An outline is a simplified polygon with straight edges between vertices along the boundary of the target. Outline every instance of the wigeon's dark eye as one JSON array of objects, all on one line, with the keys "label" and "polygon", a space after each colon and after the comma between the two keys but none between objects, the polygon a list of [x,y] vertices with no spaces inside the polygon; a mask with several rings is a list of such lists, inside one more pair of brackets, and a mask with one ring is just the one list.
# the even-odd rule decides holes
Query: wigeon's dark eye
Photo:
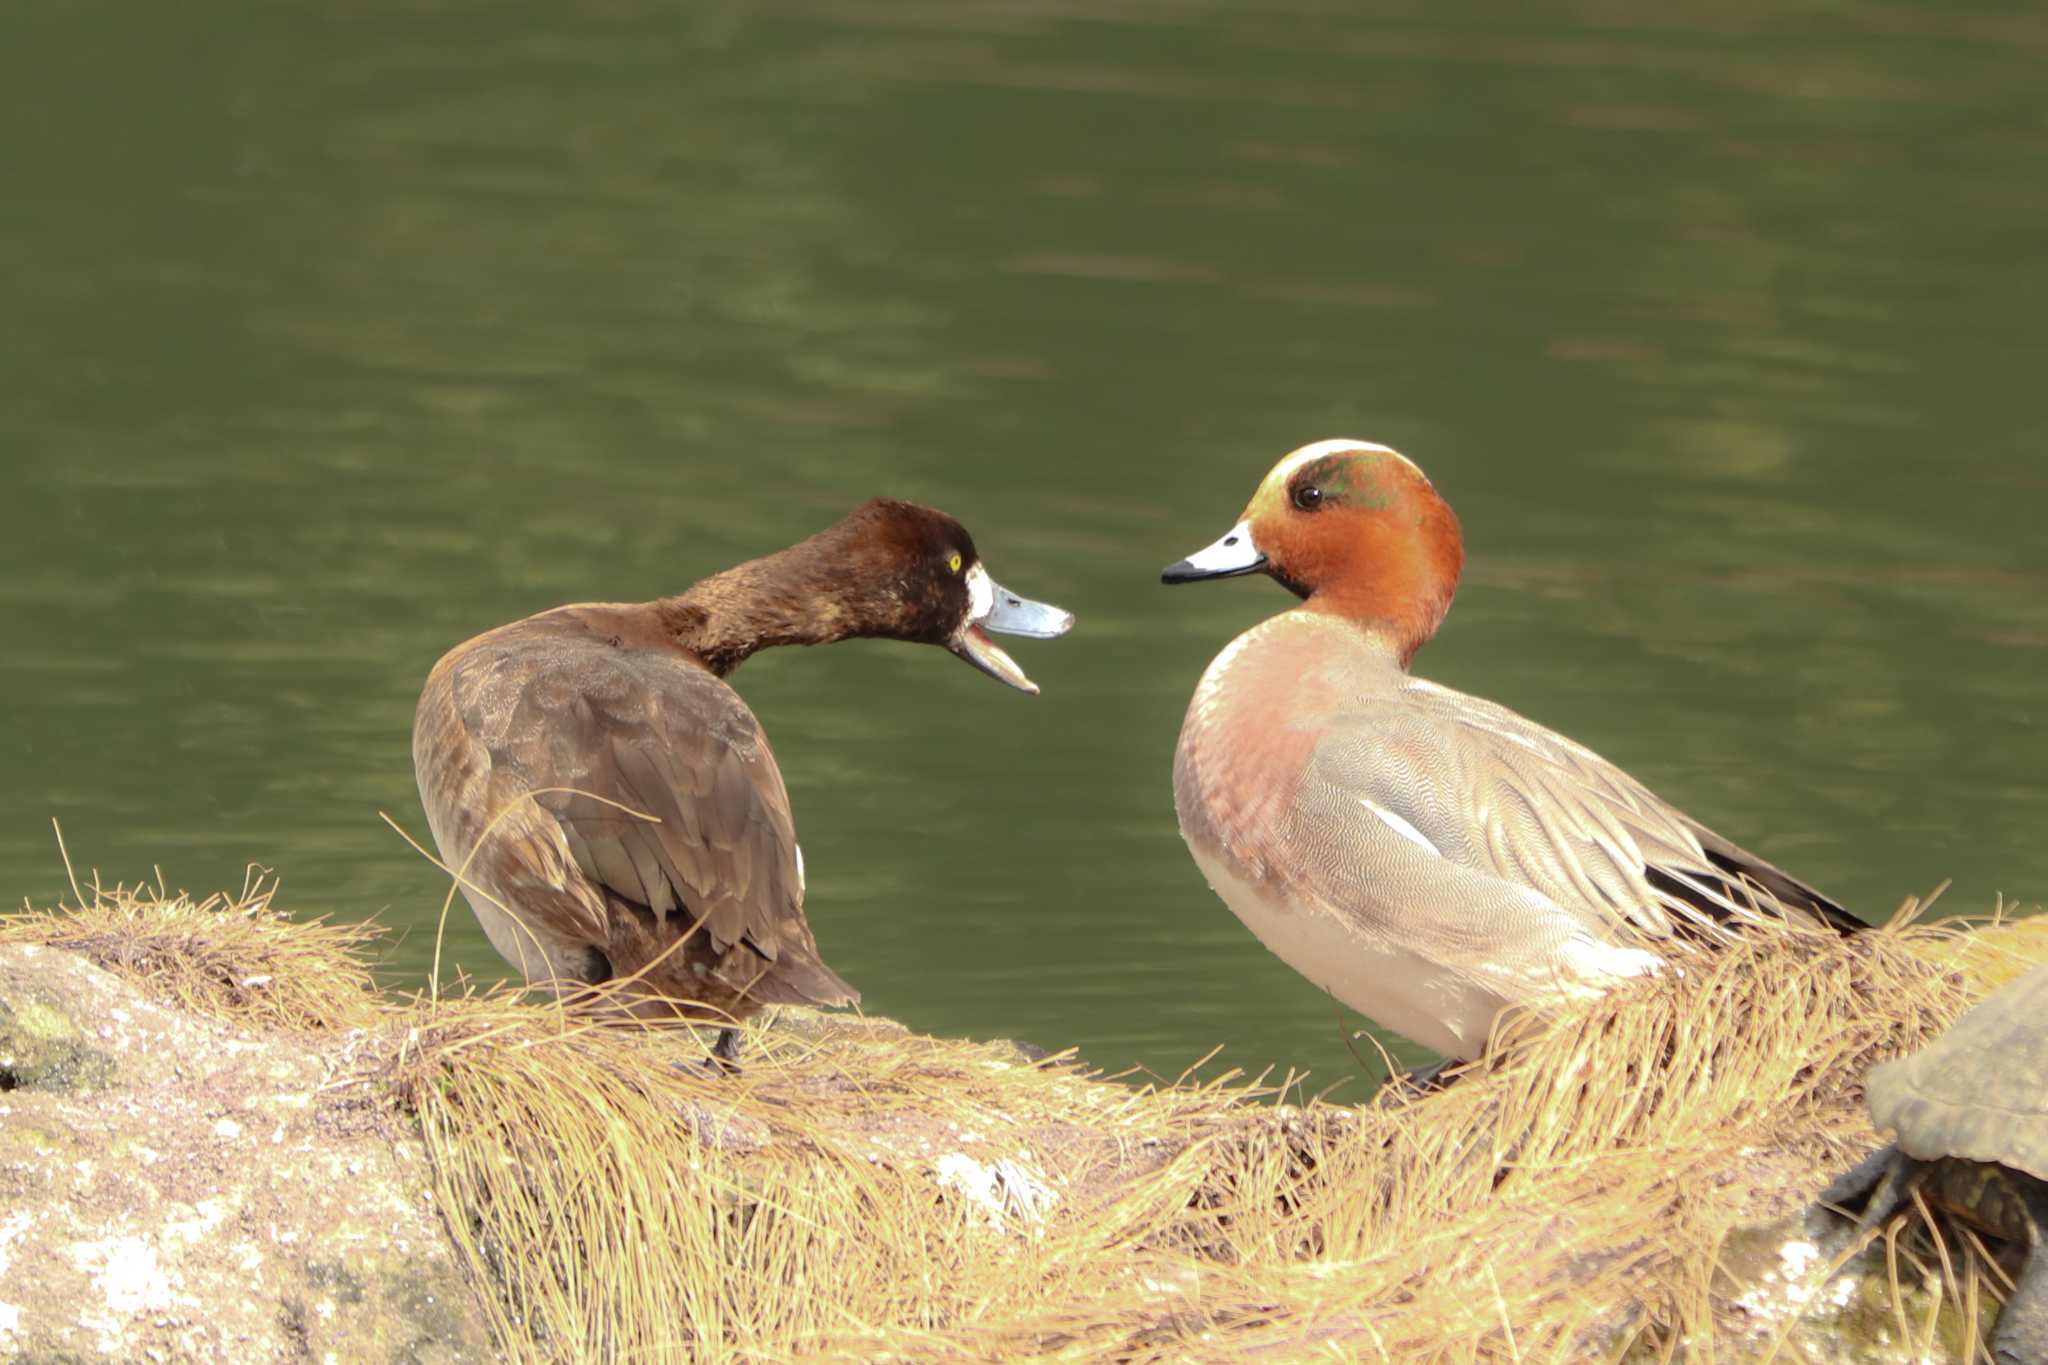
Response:
[{"label": "wigeon's dark eye", "polygon": [[1296,508],[1305,512],[1313,512],[1321,506],[1324,500],[1323,490],[1315,484],[1305,484],[1296,488],[1292,495],[1292,502]]}]

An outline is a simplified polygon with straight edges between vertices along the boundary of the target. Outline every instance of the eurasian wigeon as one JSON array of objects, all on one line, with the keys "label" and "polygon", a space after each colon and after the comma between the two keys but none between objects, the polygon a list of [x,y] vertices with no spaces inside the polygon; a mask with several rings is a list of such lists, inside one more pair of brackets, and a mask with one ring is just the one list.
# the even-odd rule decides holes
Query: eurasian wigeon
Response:
[{"label": "eurasian wigeon", "polygon": [[[625,1003],[636,1014],[736,1022],[767,1003],[849,1004],[859,993],[823,962],[804,912],[804,881],[788,794],[761,724],[724,678],[759,648],[878,636],[941,646],[1012,688],[1039,690],[987,631],[1050,639],[1070,629],[1072,614],[1013,594],[993,581],[962,524],[936,509],[878,498],[801,543],[707,577],[680,595],[642,604],[563,605],[485,633],[450,651],[432,670],[417,707],[412,754],[431,833],[495,948],[532,983],[561,992],[636,974]],[[728,1058],[737,1037],[729,1027],[718,1040]]]},{"label": "eurasian wigeon", "polygon": [[1226,536],[1163,572],[1168,584],[1264,572],[1305,601],[1241,634],[1210,663],[1191,700],[1177,746],[1173,783],[1180,830],[1209,885],[1270,949],[1315,984],[1373,1020],[1453,1059],[1478,1056],[1503,1006],[1602,986],[1657,967],[1674,935],[1721,942],[1743,921],[1787,918],[1757,905],[1759,889],[1801,921],[1846,932],[1862,924],[1824,895],[1702,826],[1588,749],[1499,705],[1410,676],[1408,663],[1443,621],[1462,573],[1459,520],[1416,465],[1387,446],[1342,438],[1302,446],[1274,465]]}]

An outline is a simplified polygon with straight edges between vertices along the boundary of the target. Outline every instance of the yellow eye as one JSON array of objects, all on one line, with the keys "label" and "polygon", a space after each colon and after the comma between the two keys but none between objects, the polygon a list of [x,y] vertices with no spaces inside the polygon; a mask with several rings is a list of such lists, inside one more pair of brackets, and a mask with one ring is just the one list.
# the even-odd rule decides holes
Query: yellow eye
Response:
[{"label": "yellow eye", "polygon": [[961,556],[957,551],[950,556],[948,563],[951,571],[957,573],[961,570],[963,561]]}]

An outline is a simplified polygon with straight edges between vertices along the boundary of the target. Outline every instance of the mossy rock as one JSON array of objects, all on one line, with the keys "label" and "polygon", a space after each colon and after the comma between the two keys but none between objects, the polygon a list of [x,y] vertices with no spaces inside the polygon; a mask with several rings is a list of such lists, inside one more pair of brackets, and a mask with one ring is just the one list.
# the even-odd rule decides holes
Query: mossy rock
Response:
[{"label": "mossy rock", "polygon": [[57,1091],[105,1089],[114,1082],[117,1066],[113,1057],[87,1043],[84,1032],[64,1011],[14,982],[0,976],[0,1090],[20,1089]]},{"label": "mossy rock", "polygon": [[[1719,1346],[1736,1346],[1738,1359],[1772,1350],[1786,1365],[1880,1365],[1924,1359],[1915,1342],[1900,1332],[1900,1308],[1916,1329],[1931,1322],[1936,1359],[1968,1358],[1965,1316],[1952,1297],[1944,1295],[1938,1276],[1915,1274],[1902,1263],[1896,1304],[1881,1242],[1860,1252],[1830,1277],[1824,1274],[1832,1259],[1825,1218],[1806,1213],[1733,1232],[1722,1247],[1719,1260],[1729,1298]],[[1647,1342],[1623,1358],[1632,1363],[1660,1358]]]},{"label": "mossy rock", "polygon": [[385,1270],[380,1276],[383,1301],[395,1331],[385,1343],[399,1352],[398,1358],[424,1361],[486,1359],[493,1357],[492,1344],[481,1329],[468,1286],[450,1266],[413,1266]]},{"label": "mossy rock", "polygon": [[48,1114],[33,1116],[11,1113],[6,1122],[0,1124],[0,1171],[12,1165],[30,1171],[40,1163],[71,1159],[78,1146],[78,1136],[60,1118]]},{"label": "mossy rock", "polygon": [[310,1259],[301,1265],[306,1290],[286,1295],[286,1316],[298,1318],[296,1330],[317,1353],[355,1359],[427,1362],[489,1359],[494,1352],[472,1308],[469,1290],[453,1267],[443,1262],[397,1257],[351,1263],[340,1259]]}]

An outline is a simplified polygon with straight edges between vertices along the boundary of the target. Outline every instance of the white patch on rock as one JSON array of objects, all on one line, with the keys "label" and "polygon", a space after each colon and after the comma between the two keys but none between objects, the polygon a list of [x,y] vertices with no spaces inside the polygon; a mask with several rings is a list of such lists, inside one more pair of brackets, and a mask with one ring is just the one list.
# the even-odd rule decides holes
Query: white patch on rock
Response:
[{"label": "white patch on rock", "polygon": [[32,1215],[25,1211],[16,1211],[0,1222],[0,1275],[4,1275],[13,1258],[7,1248],[26,1231],[32,1220]]},{"label": "white patch on rock", "polygon": [[118,1237],[102,1243],[75,1243],[70,1249],[71,1259],[79,1269],[89,1272],[103,1297],[107,1310],[120,1315],[165,1311],[175,1304],[171,1281],[160,1263],[156,1249],[140,1237]]},{"label": "white patch on rock", "polygon": [[1813,1242],[1802,1240],[1791,1240],[1779,1247],[1779,1276],[1783,1282],[1782,1296],[1785,1303],[1796,1310],[1805,1307],[1814,1296],[1816,1286],[1808,1282],[1810,1270],[1822,1256],[1820,1250]]},{"label": "white patch on rock", "polygon": [[1200,1288],[1200,1269],[1192,1264],[1168,1265],[1157,1268],[1154,1272],[1140,1275],[1138,1281],[1139,1287],[1154,1298],[1186,1299],[1190,1300],[1198,1297]]},{"label": "white patch on rock", "polygon": [[189,1218],[165,1222],[164,1233],[188,1243],[196,1243],[211,1233],[225,1221],[228,1210],[221,1199],[203,1199],[193,1206],[193,1215]]},{"label": "white patch on rock", "polygon": [[[1814,1275],[1824,1259],[1822,1249],[1811,1240],[1795,1237],[1777,1247],[1777,1267],[1762,1273],[1757,1282],[1735,1298],[1734,1303],[1753,1316],[1768,1322],[1781,1322],[1788,1316],[1806,1312],[1824,1286]],[[1829,1296],[1838,1298],[1845,1283],[1853,1294],[1854,1276],[1842,1276]]]},{"label": "white patch on rock", "polygon": [[1056,1196],[1046,1182],[1020,1163],[1003,1157],[986,1164],[960,1152],[942,1154],[936,1162],[937,1183],[961,1193],[981,1212],[991,1226],[1002,1229],[1017,1221],[1033,1231],[1040,1227]]},{"label": "white patch on rock", "polygon": [[1793,1239],[1779,1248],[1781,1271],[1788,1279],[1802,1277],[1820,1257],[1820,1250],[1813,1242]]},{"label": "white patch on rock", "polygon": [[1833,1308],[1837,1310],[1845,1309],[1857,1295],[1859,1288],[1858,1277],[1853,1274],[1839,1274],[1830,1282],[1829,1301]]}]

